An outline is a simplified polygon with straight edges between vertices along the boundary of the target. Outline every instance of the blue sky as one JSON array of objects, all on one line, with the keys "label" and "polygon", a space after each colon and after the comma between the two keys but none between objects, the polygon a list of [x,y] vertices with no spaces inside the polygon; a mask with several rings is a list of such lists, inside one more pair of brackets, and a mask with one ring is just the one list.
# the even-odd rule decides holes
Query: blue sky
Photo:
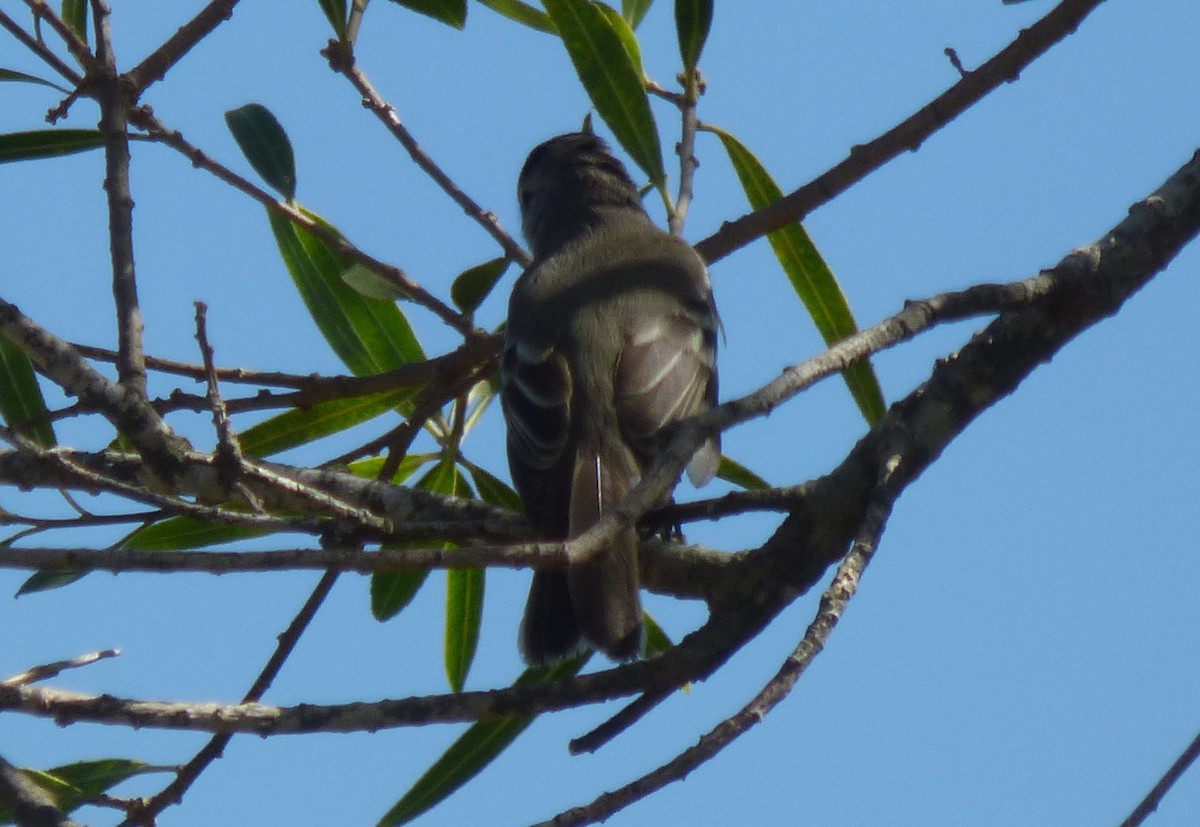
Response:
[{"label": "blue sky", "polygon": [[[1195,734],[1200,632],[1196,432],[1200,246],[1192,248],[1110,320],[1087,332],[969,428],[900,500],[879,552],[830,644],[790,697],[766,721],[692,776],[609,820],[609,825],[676,824],[1118,824]],[[981,282],[1024,279],[1101,235],[1193,153],[1200,130],[1193,81],[1200,71],[1194,0],[1112,0],[1051,52],[928,141],[871,176],[805,221],[865,326],[900,310],[904,301]],[[1050,2],[720,3],[701,66],[709,85],[699,116],[738,135],[790,191],[915,110],[958,79],[942,50],[952,45],[968,68],[980,64],[1051,7]],[[499,254],[496,245],[435,189],[318,55],[329,29],[315,2],[249,2],[147,95],[158,117],[223,162],[251,175],[224,124],[223,112],[253,100],[269,107],[289,131],[299,166],[299,198],[373,255],[399,265],[441,297],[457,272]],[[150,698],[237,701],[317,578],[306,573],[280,576],[92,576],[66,590],[0,602],[0,677],[52,659],[120,646],[122,657],[55,679],[54,686]],[[526,152],[544,137],[576,128],[589,107],[559,43],[473,6],[466,31],[456,32],[379,0],[369,9],[358,54],[362,66],[436,161],[511,231],[519,228],[513,187]],[[309,373],[342,371],[291,288],[261,209],[161,146],[134,146],[135,237],[148,352],[195,362],[192,301],[209,303],[209,334],[221,364]],[[752,696],[795,645],[816,608],[816,594],[800,600],[711,680],[678,695],[596,756],[568,758],[565,745],[614,710],[589,708],[543,718],[485,774],[419,824],[527,824],[594,797],[667,760]],[[162,825],[373,823],[459,732],[452,726],[372,734],[236,740]],[[9,209],[0,225],[0,296],[73,341],[114,343],[99,154],[0,168]],[[369,617],[366,579],[344,576],[267,698],[271,703],[334,702],[443,691],[440,574],[411,607],[386,625]],[[822,347],[764,242],[721,260],[712,271],[727,336],[720,363],[723,399],[752,390]],[[776,484],[798,483],[833,468],[865,428],[843,385],[830,380],[770,416],[725,435],[725,451]],[[117,754],[169,765],[187,759],[203,740],[196,736],[50,722],[0,716],[0,753],[17,764],[41,766]],[[520,669],[514,641],[528,575],[501,571],[489,577],[483,636],[469,688],[506,685]],[[746,208],[718,141],[701,135],[697,196],[685,235],[697,241]],[[888,400],[903,397],[982,323],[945,327],[876,358]],[[113,15],[121,62],[129,67],[203,4],[124,0]],[[669,3],[657,3],[640,29],[647,72],[666,86],[679,69]],[[7,83],[0,132],[36,128],[54,93]],[[689,537],[730,551],[757,545],[774,526],[759,518],[689,529]],[[1200,772],[1191,773],[1148,824],[1193,825],[1200,810]],[[498,410],[467,441],[472,456],[505,477]],[[701,621],[699,608],[650,597],[649,607],[675,637]],[[454,342],[435,320],[418,310],[410,316],[431,353]],[[480,310],[481,325],[501,321],[512,272]],[[0,39],[0,66],[41,71],[10,39]],[[213,442],[206,416],[172,420],[199,445]],[[670,110],[656,110],[668,151],[677,128]],[[0,507],[29,511],[17,492],[0,489]],[[78,105],[66,126],[93,126],[93,110]],[[0,593],[13,594],[25,575],[1,571]],[[336,447],[285,456],[306,463],[336,454]],[[87,427],[65,426],[62,441],[89,439]],[[112,813],[88,811],[88,823],[111,823]]]}]

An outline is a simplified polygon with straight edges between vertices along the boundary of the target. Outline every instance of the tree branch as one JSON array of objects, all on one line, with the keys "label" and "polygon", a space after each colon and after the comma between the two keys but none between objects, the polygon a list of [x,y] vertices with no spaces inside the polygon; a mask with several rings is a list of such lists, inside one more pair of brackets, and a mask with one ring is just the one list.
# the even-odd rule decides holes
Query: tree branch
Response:
[{"label": "tree branch", "polygon": [[765,235],[803,218],[903,152],[914,151],[928,138],[1002,84],[1014,81],[1027,66],[1074,30],[1104,0],[1064,0],[1037,23],[1022,31],[1011,44],[904,121],[868,143],[853,147],[846,159],[774,204],[723,224],[719,230],[695,245],[701,256],[711,263]]}]

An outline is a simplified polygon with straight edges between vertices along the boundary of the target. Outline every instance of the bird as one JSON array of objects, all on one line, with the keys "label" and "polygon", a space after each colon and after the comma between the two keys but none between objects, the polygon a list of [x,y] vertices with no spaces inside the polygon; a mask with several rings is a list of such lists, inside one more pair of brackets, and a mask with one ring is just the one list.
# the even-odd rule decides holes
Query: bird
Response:
[{"label": "bird", "polygon": [[[651,219],[626,168],[599,136],[577,131],[548,139],[532,149],[520,172],[517,186],[523,233],[532,251],[532,262],[513,284],[501,354],[500,389],[510,473],[532,524],[540,539],[560,541],[578,536],[621,501],[667,442],[674,424],[717,404],[716,351],[720,325],[706,263],[687,242],[659,228]],[[554,664],[590,645],[616,661],[634,660],[643,646],[643,612],[639,592],[637,530],[631,527],[619,531],[601,552],[560,568],[535,570],[519,635],[520,651],[530,665]],[[716,473],[720,457],[719,434],[708,434],[689,462],[687,474],[695,485],[705,485]]]}]

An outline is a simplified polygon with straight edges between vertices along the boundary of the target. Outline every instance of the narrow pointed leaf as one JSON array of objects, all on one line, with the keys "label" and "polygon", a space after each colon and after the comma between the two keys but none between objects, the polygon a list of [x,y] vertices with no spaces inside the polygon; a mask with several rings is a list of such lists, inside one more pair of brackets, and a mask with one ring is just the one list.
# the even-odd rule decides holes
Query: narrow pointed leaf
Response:
[{"label": "narrow pointed leaf", "polygon": [[339,40],[345,39],[348,14],[346,0],[318,0],[323,11],[330,22]]},{"label": "narrow pointed leaf", "polygon": [[[782,267],[826,343],[832,345],[858,330],[848,303],[834,275],[799,222],[768,234],[768,239]],[[753,209],[760,209],[782,198],[782,191],[754,155],[732,135],[722,130],[711,128],[721,140]],[[856,402],[867,421],[872,424],[881,418],[886,407],[879,382],[869,361],[863,361],[843,372],[844,378]]]},{"label": "narrow pointed leaf", "polygon": [[280,123],[268,109],[260,104],[251,103],[224,113],[227,125],[243,153],[253,168],[267,184],[277,191],[289,202],[295,199],[297,181],[293,150],[286,133]]},{"label": "narrow pointed leaf", "polygon": [[75,570],[42,570],[36,572],[24,581],[15,593],[15,597],[56,589],[69,585],[85,577],[89,573]]},{"label": "narrow pointed leaf", "polygon": [[466,0],[391,0],[396,4],[427,16],[458,29],[465,27],[467,11]]},{"label": "narrow pointed leaf", "polygon": [[165,772],[164,768],[148,765],[142,762],[125,759],[100,759],[79,762],[50,769],[47,773],[68,785],[62,797],[55,795],[55,802],[61,810],[68,812],[93,799],[125,780],[143,774]]},{"label": "narrow pointed leaf", "polygon": [[642,618],[645,630],[645,638],[642,650],[642,657],[648,658],[666,651],[674,645],[669,637],[653,617],[647,611]]},{"label": "narrow pointed leaf", "polygon": [[713,11],[713,0],[675,0],[675,17],[681,57],[686,71],[691,72],[697,65],[711,26]]},{"label": "narrow pointed leaf", "polygon": [[[373,617],[381,623],[393,617],[410,604],[426,580],[429,572],[426,568],[388,572],[380,572],[372,575],[370,585],[370,606]],[[399,484],[405,481],[421,466],[435,456],[430,454],[405,456],[391,482]],[[351,469],[356,475],[377,478],[384,460],[372,458],[352,464]],[[384,548],[422,547],[429,544],[419,541],[408,543],[385,543]]]},{"label": "narrow pointed leaf", "polygon": [[[302,298],[318,327],[334,351],[354,374],[363,375],[381,373],[407,363],[423,360],[424,354],[404,314],[394,302],[365,297],[344,283],[341,274],[351,267],[349,262],[321,238],[271,212],[269,217],[282,257]],[[307,216],[329,227],[320,217],[305,210]]]},{"label": "narrow pointed leaf", "polygon": [[263,536],[269,532],[244,526],[215,523],[186,516],[178,516],[154,523],[134,532],[119,544],[124,548],[151,551],[164,551],[199,548]]},{"label": "narrow pointed leaf", "polygon": [[[437,760],[379,822],[379,827],[394,827],[410,822],[448,797],[482,770],[516,739],[535,719],[537,715],[525,715],[474,724]],[[589,650],[551,667],[528,668],[515,682],[515,686],[528,686],[571,677],[577,674],[592,654]]]},{"label": "narrow pointed leaf", "polygon": [[396,408],[404,408],[410,404],[412,391],[402,390],[323,402],[306,409],[294,409],[266,420],[248,429],[238,437],[243,451],[250,456],[265,457],[350,428]]},{"label": "narrow pointed leaf", "polygon": [[457,307],[464,313],[472,314],[489,294],[508,267],[510,260],[506,257],[499,257],[464,271],[454,281],[451,288],[451,297]]},{"label": "narrow pointed leaf", "polygon": [[622,0],[621,7],[621,14],[628,23],[630,27],[636,29],[648,11],[654,0]]},{"label": "narrow pointed leaf", "polygon": [[[453,691],[461,692],[477,648],[484,592],[484,573],[482,569],[450,569],[447,574],[447,591],[444,648],[444,662],[449,683]],[[416,484],[418,488],[446,495],[469,497],[473,495],[469,485],[453,461],[443,460]],[[446,542],[445,547],[452,548],[452,544]]]},{"label": "narrow pointed leaf", "polygon": [[88,10],[88,0],[63,0],[61,6],[61,18],[75,33],[84,43],[88,42],[87,28]]},{"label": "narrow pointed leaf", "polygon": [[0,163],[4,163],[63,156],[98,148],[103,145],[103,137],[99,131],[82,129],[52,129],[0,134]]},{"label": "narrow pointed leaf", "polygon": [[721,479],[748,490],[760,490],[770,488],[769,483],[747,468],[726,456],[722,455],[718,466],[717,475]]},{"label": "narrow pointed leaf", "polygon": [[511,487],[481,467],[464,461],[464,465],[468,470],[475,487],[481,499],[490,504],[521,512],[523,508],[522,500],[517,492]]},{"label": "narrow pointed leaf", "polygon": [[[642,80],[643,88],[645,83],[645,74],[640,47],[636,35],[630,25],[616,10],[604,3],[599,3],[595,6],[604,14],[613,30],[619,37],[636,73]],[[585,131],[591,132],[590,123]]]},{"label": "narrow pointed leaf", "polygon": [[10,427],[43,447],[49,448],[57,444],[54,431],[47,417],[47,410],[30,358],[4,334],[0,332],[0,417]]},{"label": "narrow pointed leaf", "polygon": [[409,294],[396,284],[357,262],[353,262],[346,270],[342,272],[340,277],[343,282],[356,292],[367,298],[393,302],[407,298]]},{"label": "narrow pointed leaf", "polygon": [[0,82],[19,82],[28,83],[50,87],[65,94],[70,94],[71,90],[52,82],[37,76],[14,70],[0,68]]},{"label": "narrow pointed leaf", "polygon": [[544,0],[545,7],[558,30],[582,83],[597,111],[609,126],[617,140],[648,176],[653,185],[660,186],[666,181],[659,137],[646,92],[641,71],[629,53],[626,43],[631,34],[628,25],[618,16],[604,13],[601,5],[585,0]]},{"label": "narrow pointed leaf", "polygon": [[478,0],[480,4],[514,21],[534,29],[552,34],[558,34],[556,29],[548,14],[520,0]]}]

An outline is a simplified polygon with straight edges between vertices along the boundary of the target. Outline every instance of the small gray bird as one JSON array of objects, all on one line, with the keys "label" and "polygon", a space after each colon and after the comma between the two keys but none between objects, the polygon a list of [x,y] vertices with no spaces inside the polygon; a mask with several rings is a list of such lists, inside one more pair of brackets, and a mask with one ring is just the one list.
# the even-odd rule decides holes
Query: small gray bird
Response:
[{"label": "small gray bird", "polygon": [[[634,182],[603,141],[591,134],[571,133],[548,140],[532,150],[519,175],[518,191],[524,231],[535,261],[518,279],[511,295],[501,368],[502,397],[511,474],[535,529],[543,539],[564,540],[581,534],[627,494],[663,445],[673,423],[715,405],[717,394],[715,361],[718,320],[706,267],[692,246],[656,227],[644,209]],[[581,638],[617,661],[636,657],[641,646],[643,613],[639,596],[636,532],[630,528],[593,560],[570,563],[566,570],[535,571],[520,634],[522,654],[530,664],[552,663],[578,650]],[[688,466],[689,479],[701,486],[715,475],[721,450],[715,435],[699,449]]]}]

